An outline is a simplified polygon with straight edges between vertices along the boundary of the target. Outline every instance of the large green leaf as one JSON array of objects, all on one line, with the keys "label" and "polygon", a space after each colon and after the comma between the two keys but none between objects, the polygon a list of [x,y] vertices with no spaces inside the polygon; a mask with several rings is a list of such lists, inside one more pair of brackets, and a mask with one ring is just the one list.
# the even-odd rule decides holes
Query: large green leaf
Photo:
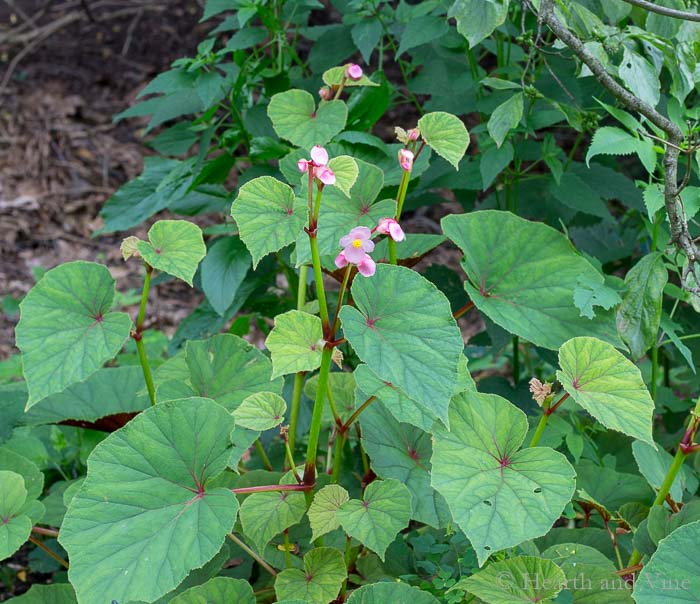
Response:
[{"label": "large green leaf", "polygon": [[7,471],[14,472],[23,477],[24,483],[27,493],[27,500],[33,500],[39,498],[43,491],[44,479],[44,475],[36,464],[25,457],[13,451],[6,447],[0,447],[0,471]]},{"label": "large green leaf", "polygon": [[233,604],[256,604],[256,600],[252,588],[248,582],[244,580],[225,577],[216,577],[203,584],[191,588],[185,591],[169,602],[172,604],[214,604],[227,602]]},{"label": "large green leaf", "polygon": [[486,126],[491,137],[495,142],[497,147],[501,146],[510,130],[517,127],[522,118],[524,109],[523,104],[524,96],[522,92],[515,94],[496,108],[492,113]]},{"label": "large green leaf", "polygon": [[395,538],[399,531],[407,527],[412,511],[411,495],[409,491],[400,481],[392,479],[374,481],[365,489],[363,501],[352,499],[341,505],[336,516],[346,533],[359,541],[376,553],[383,561],[386,549]]},{"label": "large green leaf", "polygon": [[700,520],[680,527],[660,542],[657,550],[643,568],[636,582],[633,597],[637,604],[669,604],[696,603],[700,601]]},{"label": "large green leaf", "polygon": [[240,236],[252,256],[253,269],[257,266],[260,260],[269,253],[274,252],[295,241],[306,220],[306,208],[304,203],[296,203],[293,191],[289,186],[270,176],[262,176],[247,182],[241,186],[232,206],[231,213],[239,228]]},{"label": "large green leaf", "polygon": [[389,413],[381,402],[375,401],[361,414],[362,443],[370,459],[370,464],[374,472],[380,477],[385,479],[392,478],[398,480],[408,488],[412,496],[412,518],[418,521],[438,528],[445,525],[450,518],[445,499],[430,486],[430,460],[432,453],[431,435],[411,425],[399,422]]},{"label": "large green leaf", "polygon": [[239,337],[231,334],[219,334],[206,340],[191,340],[187,342],[184,358],[167,364],[171,368],[166,371],[166,365],[160,367],[165,371],[156,373],[157,400],[161,401],[192,396],[201,396],[210,398],[231,411],[237,408],[246,397],[258,392],[270,392],[278,394],[282,393],[283,379],[272,379],[272,365],[269,359],[258,349]]},{"label": "large green leaf", "polygon": [[467,130],[462,121],[454,115],[444,112],[431,112],[422,116],[418,122],[418,126],[421,136],[434,151],[449,162],[458,170],[460,162],[468,147],[470,140]]},{"label": "large green leaf", "polygon": [[212,307],[218,314],[223,316],[234,301],[239,288],[246,276],[251,265],[250,255],[241,240],[236,237],[225,237],[219,239],[209,248],[201,266],[202,289]]},{"label": "large green leaf", "polygon": [[208,488],[208,483],[226,468],[228,457],[228,438],[234,423],[231,414],[211,400],[193,398],[159,404],[145,411],[97,446],[89,458],[87,479],[70,503],[59,538],[70,557],[69,577],[81,603],[102,602],[106,595],[119,601],[141,600],[153,601],[177,586],[191,570],[200,567],[219,551],[226,535],[232,530],[238,511],[237,498],[228,488]]},{"label": "large green leaf", "polygon": [[156,269],[181,279],[192,286],[192,280],[199,264],[206,254],[206,249],[200,227],[191,222],[182,220],[162,220],[155,223],[148,231],[149,242],[139,241],[137,245],[137,249],[145,261]]},{"label": "large green leaf", "polygon": [[148,407],[150,403],[146,392],[142,369],[138,366],[101,368],[84,381],[73,385],[62,392],[48,397],[31,408],[23,419],[26,424],[56,423],[70,419],[91,422],[109,415],[139,411]]},{"label": "large green leaf", "polygon": [[342,553],[335,549],[327,547],[314,548],[304,556],[304,571],[297,569],[288,569],[279,573],[275,581],[275,592],[279,600],[290,599],[300,600],[309,604],[326,604],[336,598],[347,575],[345,564]]},{"label": "large green leaf", "polygon": [[352,296],[357,308],[345,306],[339,311],[344,334],[357,354],[380,378],[396,385],[412,398],[433,411],[446,422],[449,402],[457,383],[457,371],[463,348],[463,340],[452,314],[448,300],[433,284],[416,272],[404,267],[389,265],[378,265],[374,277],[355,279],[352,286]]},{"label": "large green leaf", "polygon": [[353,591],[347,603],[350,604],[438,604],[438,600],[433,595],[418,588],[410,586],[405,583],[398,583],[392,581],[365,585]]},{"label": "large green leaf", "polygon": [[322,327],[321,320],[316,316],[295,309],[276,316],[274,327],[266,339],[266,346],[271,353],[273,369],[272,377],[303,371],[312,371],[320,366],[324,344],[322,336]]},{"label": "large green leaf", "polygon": [[652,436],[652,420],[654,409],[654,404],[644,384],[639,369],[612,346],[595,338],[587,337],[578,337],[568,341],[559,349],[559,362],[561,370],[557,372],[558,379],[570,396],[587,411],[607,427],[618,431],[655,446]]},{"label": "large green leaf", "polygon": [[312,530],[312,542],[326,534],[340,527],[340,522],[337,517],[337,512],[341,506],[349,500],[349,494],[341,485],[332,484],[324,487],[316,493],[308,511],[309,520]]},{"label": "large green leaf", "polygon": [[71,585],[63,583],[63,584],[42,585],[34,584],[28,592],[20,596],[14,598],[13,604],[77,604],[75,593]]},{"label": "large green leaf", "polygon": [[622,303],[617,310],[617,327],[622,339],[629,348],[633,359],[639,359],[653,346],[657,338],[661,317],[663,291],[668,279],[668,274],[661,253],[655,252],[645,256],[625,275],[625,284],[627,292],[623,299]]},{"label": "large green leaf", "polygon": [[562,454],[544,446],[519,450],[529,428],[525,414],[504,399],[495,395],[466,392],[454,397],[450,410],[450,431],[435,424],[432,463],[432,486],[446,498],[454,520],[463,530],[475,549],[480,565],[493,553],[545,534],[559,517],[575,491],[574,470]]},{"label": "large green leaf", "polygon": [[107,268],[102,265],[79,261],[61,265],[47,272],[26,296],[20,305],[21,317],[16,329],[16,343],[22,354],[22,360],[29,393],[27,409],[48,396],[62,391],[75,383],[83,381],[119,352],[130,334],[131,320],[126,313],[110,312],[115,292],[115,284]]},{"label": "large green leaf", "polygon": [[[394,200],[376,200],[384,184],[384,175],[380,169],[364,161],[356,160],[359,174],[350,190],[350,199],[334,187],[325,187],[323,194],[319,215],[317,243],[321,257],[328,256],[330,263],[341,250],[339,240],[353,228],[357,226],[375,227],[379,219],[394,216],[396,212],[396,205]],[[307,233],[303,233],[298,236],[296,251],[296,265],[307,264],[312,261]]]},{"label": "large green leaf", "polygon": [[637,154],[649,173],[653,174],[656,164],[656,155],[653,144],[650,140],[640,139],[617,127],[604,126],[596,130],[586,155],[586,163],[589,164],[591,159],[597,155],[624,155]]},{"label": "large green leaf", "polygon": [[487,210],[460,215],[449,215],[442,220],[443,231],[464,253],[463,267],[469,278],[464,287],[477,308],[506,330],[545,348],[556,349],[567,340],[578,335],[593,335],[615,345],[619,344],[612,311],[599,311],[594,321],[581,316],[572,299],[580,278],[595,280],[600,279],[600,274],[591,264],[573,250],[571,244],[564,235],[545,225],[528,221],[507,212]]},{"label": "large green leaf", "polygon": [[236,421],[236,425],[252,430],[262,431],[267,430],[280,425],[284,420],[284,415],[286,411],[286,403],[284,399],[277,394],[269,392],[260,392],[251,395],[244,399],[240,406],[234,410],[233,415]]},{"label": "large green leaf", "polygon": [[15,553],[27,540],[31,532],[32,526],[32,519],[22,512],[27,498],[27,493],[22,476],[14,472],[8,471],[0,471],[0,560],[3,560]]},{"label": "large green leaf", "polygon": [[456,18],[458,31],[467,39],[471,49],[487,37],[499,26],[504,23],[508,12],[508,0],[457,0],[449,10],[448,16]]},{"label": "large green leaf", "polygon": [[494,562],[484,569],[465,579],[458,582],[454,587],[463,589],[476,596],[488,604],[527,604],[535,602],[544,604],[552,602],[566,583],[566,577],[560,568],[550,560],[527,556],[522,556]]},{"label": "large green leaf", "polygon": [[[651,487],[658,491],[661,487],[673,463],[673,456],[660,447],[655,448],[645,442],[635,441],[632,445],[633,454],[640,471]],[[674,501],[682,501],[685,489],[694,494],[698,487],[698,481],[690,467],[683,465],[672,483],[669,494]]]},{"label": "large green leaf", "polygon": [[317,110],[313,96],[306,91],[293,89],[276,94],[271,98],[268,108],[268,115],[277,134],[297,146],[309,150],[315,145],[323,145],[331,140],[334,136],[342,131],[345,125],[348,113],[346,104],[341,101],[330,101],[321,103]]}]

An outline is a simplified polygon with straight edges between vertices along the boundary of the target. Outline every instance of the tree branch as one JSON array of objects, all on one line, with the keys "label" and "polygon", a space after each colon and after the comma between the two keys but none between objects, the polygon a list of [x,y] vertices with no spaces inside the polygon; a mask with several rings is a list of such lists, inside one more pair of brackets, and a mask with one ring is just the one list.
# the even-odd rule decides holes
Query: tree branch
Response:
[{"label": "tree branch", "polygon": [[[553,0],[541,0],[538,16],[538,22],[547,26],[582,62],[586,64],[598,81],[602,85],[631,111],[638,112],[668,135],[664,145],[664,201],[671,228],[671,239],[688,258],[688,267],[683,276],[683,286],[694,293],[700,293],[700,280],[698,276],[696,263],[700,258],[700,253],[689,233],[686,219],[679,200],[678,174],[678,162],[684,138],[683,133],[677,125],[654,108],[618,84],[599,61],[586,49],[582,41],[563,24],[554,13]],[[691,272],[696,282],[689,286],[686,280]],[[524,0],[525,4],[529,5],[528,0]],[[634,0],[634,4],[642,0]]]},{"label": "tree branch", "polygon": [[662,6],[647,0],[623,0],[627,3],[661,15],[673,18],[697,22],[700,22],[700,14],[698,13],[688,12]]}]

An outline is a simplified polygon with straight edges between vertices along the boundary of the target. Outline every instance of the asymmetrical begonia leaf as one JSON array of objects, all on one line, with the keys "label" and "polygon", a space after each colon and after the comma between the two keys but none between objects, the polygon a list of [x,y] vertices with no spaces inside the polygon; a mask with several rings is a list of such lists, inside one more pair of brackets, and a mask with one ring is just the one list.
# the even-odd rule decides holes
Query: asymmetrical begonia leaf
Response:
[{"label": "asymmetrical begonia leaf", "polygon": [[395,384],[446,422],[449,402],[457,383],[457,371],[463,348],[463,341],[446,297],[433,284],[416,272],[403,267],[383,264],[377,266],[376,273],[371,279],[360,278],[353,281],[352,296],[357,308],[345,306],[339,311],[344,334],[359,357],[382,379]]},{"label": "asymmetrical begonia leaf", "polygon": [[153,601],[177,586],[191,570],[200,567],[217,554],[227,534],[232,530],[238,511],[238,500],[228,488],[208,488],[208,483],[225,469],[228,461],[228,436],[234,424],[233,417],[222,407],[209,399],[191,398],[178,401],[166,402],[146,410],[97,446],[89,458],[87,479],[71,501],[58,539],[70,556],[69,578],[81,604],[109,600],[125,601],[138,600]]},{"label": "asymmetrical begonia leaf", "polygon": [[280,425],[284,420],[284,415],[286,411],[286,403],[284,399],[277,394],[270,392],[259,392],[246,397],[233,413],[237,425],[251,430],[264,431]]},{"label": "asymmetrical begonia leaf", "polygon": [[294,569],[287,569],[278,574],[275,583],[275,592],[279,600],[293,599],[310,604],[326,604],[336,598],[347,575],[346,568],[342,553],[338,550],[327,547],[317,547],[308,552],[304,557],[304,570]]},{"label": "asymmetrical begonia leaf", "polygon": [[580,278],[598,279],[601,275],[589,262],[575,252],[567,238],[547,225],[528,221],[508,212],[487,210],[448,216],[442,220],[443,231],[464,253],[463,267],[468,277],[464,287],[477,308],[504,329],[544,348],[557,349],[567,340],[578,335],[591,335],[620,346],[612,311],[597,311],[594,321],[582,316],[574,303],[573,296]]},{"label": "asymmetrical begonia leaf", "polygon": [[575,472],[563,454],[546,447],[520,449],[528,429],[526,414],[498,395],[467,392],[454,397],[450,410],[450,431],[436,424],[434,431],[432,466],[432,485],[446,499],[454,520],[463,530],[475,549],[480,565],[493,553],[545,534],[559,517],[575,491]]},{"label": "asymmetrical begonia leaf", "polygon": [[32,529],[32,519],[23,512],[27,498],[27,493],[22,476],[14,472],[2,470],[0,474],[0,560],[4,560],[13,554],[27,541]]},{"label": "asymmetrical begonia leaf", "polygon": [[182,220],[160,220],[153,225],[148,232],[149,242],[141,241],[137,244],[137,249],[145,261],[154,268],[183,280],[191,286],[194,275],[200,262],[206,256],[206,249],[200,227],[191,222]]},{"label": "asymmetrical begonia leaf", "polygon": [[611,345],[595,338],[587,337],[578,337],[568,341],[559,349],[559,361],[561,370],[557,372],[558,379],[569,394],[576,402],[608,428],[622,432],[655,447],[652,435],[652,418],[654,410],[654,404],[644,383],[639,369]]},{"label": "asymmetrical begonia leaf", "polygon": [[377,554],[383,561],[386,549],[396,537],[397,533],[408,525],[412,511],[411,495],[408,489],[398,480],[388,479],[374,481],[366,488],[362,500],[352,499],[341,505],[336,516],[341,525],[348,535],[355,538]]},{"label": "asymmetrical begonia leaf", "polygon": [[266,346],[271,354],[273,368],[272,377],[275,378],[282,375],[304,371],[312,371],[320,366],[324,344],[322,336],[322,322],[317,316],[297,310],[292,310],[276,316],[274,327],[266,339]]},{"label": "asymmetrical begonia leaf", "polygon": [[338,100],[323,102],[317,108],[312,94],[302,90],[294,89],[276,94],[271,98],[268,108],[268,115],[277,134],[297,146],[306,149],[310,149],[315,145],[324,145],[343,130],[347,119],[348,111],[346,104]]},{"label": "asymmetrical begonia leaf", "polygon": [[418,124],[421,136],[434,151],[453,165],[455,169],[459,171],[459,164],[467,150],[470,140],[468,132],[462,121],[452,114],[440,111],[425,114],[419,119]]},{"label": "asymmetrical begonia leaf", "polygon": [[78,261],[63,264],[47,272],[20,303],[21,317],[16,329],[16,343],[22,354],[23,369],[29,393],[27,409],[48,396],[62,391],[75,383],[83,381],[119,352],[129,335],[132,321],[126,313],[111,311],[115,290],[115,283],[106,267],[95,263]]},{"label": "asymmetrical begonia leaf", "polygon": [[241,186],[232,206],[231,213],[239,228],[240,237],[248,249],[252,258],[253,268],[256,268],[260,260],[269,253],[274,252],[295,241],[306,220],[306,208],[304,203],[297,203],[292,188],[271,176],[262,176],[247,182]]},{"label": "asymmetrical begonia leaf", "polygon": [[349,500],[349,494],[341,485],[332,484],[324,487],[316,493],[308,511],[308,515],[313,534],[312,535],[312,541],[316,541],[320,537],[340,527],[340,522],[337,517],[337,513],[341,506]]}]

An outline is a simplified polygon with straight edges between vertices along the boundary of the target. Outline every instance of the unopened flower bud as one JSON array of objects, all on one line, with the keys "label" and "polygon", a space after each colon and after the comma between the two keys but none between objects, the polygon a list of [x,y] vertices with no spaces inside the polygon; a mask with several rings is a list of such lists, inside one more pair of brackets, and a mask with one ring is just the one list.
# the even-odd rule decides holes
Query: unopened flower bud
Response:
[{"label": "unopened flower bud", "polygon": [[400,149],[398,153],[398,158],[401,168],[405,171],[411,171],[413,166],[414,154],[413,152],[407,149]]},{"label": "unopened flower bud", "polygon": [[324,86],[319,89],[318,93],[319,97],[323,100],[330,100],[331,98],[331,89],[326,86]]},{"label": "unopened flower bud", "polygon": [[347,65],[345,72],[345,76],[353,81],[357,81],[361,79],[363,75],[363,70],[359,65],[352,63]]}]

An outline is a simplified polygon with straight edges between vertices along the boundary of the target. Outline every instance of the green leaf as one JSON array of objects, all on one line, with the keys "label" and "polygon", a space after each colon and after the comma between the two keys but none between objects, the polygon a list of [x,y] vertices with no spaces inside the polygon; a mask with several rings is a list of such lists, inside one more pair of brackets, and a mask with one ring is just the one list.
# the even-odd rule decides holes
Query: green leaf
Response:
[{"label": "green leaf", "polygon": [[494,562],[484,569],[467,578],[461,580],[453,588],[463,589],[476,596],[488,604],[519,604],[536,602],[541,603],[551,603],[566,584],[566,578],[562,570],[550,560],[527,556],[520,556]]},{"label": "green leaf", "polygon": [[14,472],[23,477],[24,483],[27,493],[27,500],[30,501],[39,498],[43,490],[44,480],[44,476],[37,465],[25,457],[13,451],[6,447],[0,447],[0,471],[9,471]]},{"label": "green leaf", "polygon": [[580,310],[580,314],[591,319],[595,318],[594,306],[598,306],[608,311],[622,301],[616,290],[604,284],[604,278],[593,279],[592,275],[588,276],[579,278],[573,296],[575,306]]},{"label": "green leaf", "polygon": [[629,347],[632,358],[636,360],[640,358],[655,344],[660,324],[664,288],[668,280],[668,275],[663,258],[663,253],[653,252],[643,257],[625,276],[625,284],[627,291],[620,306],[617,310],[617,328],[622,339]]},{"label": "green leaf", "polygon": [[304,371],[313,371],[320,366],[324,346],[321,320],[317,316],[296,310],[292,310],[275,317],[275,324],[265,343],[271,354],[273,368],[272,377],[275,378],[282,375]]},{"label": "green leaf", "polygon": [[[633,454],[640,471],[651,487],[658,491],[662,485],[673,462],[673,457],[661,447],[655,448],[643,442],[635,441],[632,445]],[[674,501],[683,501],[683,491],[687,490],[691,493],[695,493],[698,487],[698,481],[689,467],[683,465],[673,482],[669,494]]]},{"label": "green leaf", "polygon": [[459,164],[467,150],[470,140],[468,132],[462,121],[454,115],[444,112],[433,112],[422,115],[417,124],[423,139],[437,154],[441,156],[454,166],[459,171]]},{"label": "green leaf", "polygon": [[315,541],[322,536],[335,530],[340,527],[340,523],[337,517],[337,513],[340,507],[350,499],[348,493],[344,488],[339,485],[332,484],[324,487],[316,493],[308,511],[308,515],[312,531],[311,541]]},{"label": "green leaf", "polygon": [[212,307],[219,315],[223,316],[232,303],[251,266],[251,258],[244,244],[236,237],[225,237],[219,239],[209,248],[201,266],[201,275],[202,289]]},{"label": "green leaf", "polygon": [[27,493],[22,476],[14,472],[8,471],[0,471],[0,560],[4,560],[13,554],[27,541],[32,529],[32,520],[26,514],[22,513],[27,499]]},{"label": "green leaf", "polygon": [[[257,550],[261,552],[274,536],[280,534],[286,529],[300,522],[306,511],[305,495],[301,492],[279,491],[253,493],[246,498],[241,505],[240,518],[244,534],[252,540]],[[285,484],[284,477],[279,484]]]},{"label": "green leaf", "polygon": [[132,321],[126,313],[110,312],[115,294],[115,284],[106,266],[79,261],[61,265],[47,272],[26,296],[20,305],[21,318],[16,330],[16,343],[22,354],[23,367],[29,393],[26,409],[30,408],[41,400],[86,379],[120,351],[129,335]]},{"label": "green leaf", "polygon": [[659,77],[653,65],[647,60],[623,44],[623,57],[618,69],[619,76],[631,91],[645,102],[653,107],[657,105],[660,99],[660,84]]},{"label": "green leaf", "polygon": [[200,604],[221,603],[228,602],[238,604],[256,604],[256,600],[252,588],[248,582],[242,579],[237,579],[225,577],[214,577],[205,583],[191,588],[185,591],[169,602],[172,604]]},{"label": "green leaf", "polygon": [[204,396],[212,399],[230,411],[235,410],[247,396],[259,392],[273,392],[278,394],[282,392],[283,379],[272,379],[272,363],[262,352],[240,337],[229,334],[219,334],[206,340],[188,340],[185,350],[184,365],[181,361],[171,364],[172,370],[167,374],[156,373],[157,401],[162,401],[191,396]]},{"label": "green leaf", "polygon": [[145,261],[155,269],[164,272],[181,279],[192,286],[192,280],[199,264],[206,254],[206,249],[201,230],[196,224],[182,220],[159,220],[148,231],[149,242],[141,241],[137,244],[137,248]]},{"label": "green leaf", "polygon": [[85,381],[75,384],[64,391],[50,396],[34,406],[28,411],[24,419],[27,424],[57,423],[66,420],[77,420],[93,422],[100,418],[115,414],[136,412],[147,408],[151,404],[145,391],[145,384],[141,366],[132,366],[101,368]]},{"label": "green leaf", "polygon": [[[346,66],[344,65],[330,68],[324,72],[322,77],[325,84],[332,87],[335,86],[340,86],[345,76]],[[380,85],[380,84],[371,80],[365,74],[358,80],[346,79],[344,86],[347,87],[352,87],[365,86],[376,87]]]},{"label": "green leaf", "polygon": [[365,489],[363,501],[352,499],[343,504],[337,512],[336,517],[347,534],[356,539],[376,553],[384,560],[386,549],[395,538],[398,532],[408,526],[412,511],[411,495],[409,491],[400,481],[392,479],[374,481]]},{"label": "green leaf", "polygon": [[234,420],[225,409],[208,399],[192,398],[160,404],[146,410],[97,446],[89,458],[87,479],[70,504],[58,539],[70,556],[69,578],[82,602],[101,602],[106,595],[119,601],[141,600],[153,601],[177,586],[191,570],[202,566],[219,551],[226,535],[232,530],[238,510],[237,499],[228,488],[208,488],[208,482],[223,472],[228,460],[228,438]]},{"label": "green leaf", "polygon": [[524,413],[499,396],[466,392],[454,397],[450,410],[450,432],[436,423],[434,431],[432,466],[432,486],[445,497],[455,522],[465,533],[475,550],[481,566],[491,554],[545,534],[559,517],[575,491],[574,470],[562,454],[543,446],[519,450],[528,431],[528,423]]},{"label": "green leaf", "polygon": [[446,216],[442,221],[443,232],[465,253],[462,265],[468,277],[464,287],[477,308],[504,329],[544,348],[557,349],[563,342],[577,335],[593,335],[616,345],[620,343],[617,337],[612,311],[601,311],[594,321],[582,317],[573,300],[573,294],[580,280],[600,280],[601,275],[589,262],[576,253],[566,236],[543,224],[530,222],[507,212],[487,210],[467,214]]},{"label": "green leaf", "polygon": [[637,154],[648,172],[653,175],[656,165],[656,155],[651,141],[639,139],[619,128],[606,126],[597,129],[592,139],[586,155],[586,164],[590,166],[590,160],[597,155],[624,155]]},{"label": "green leaf", "polygon": [[561,346],[559,353],[559,363],[562,370],[557,371],[557,378],[568,393],[576,402],[608,428],[618,431],[655,446],[652,436],[652,423],[654,404],[645,386],[638,368],[611,345],[592,337],[578,337],[570,340]]},{"label": "green leaf", "polygon": [[378,44],[382,35],[382,25],[378,19],[361,21],[353,26],[351,32],[352,40],[364,59],[365,63],[370,63],[372,53]]},{"label": "green leaf", "polygon": [[470,49],[490,35],[499,26],[504,23],[508,12],[508,0],[456,0],[448,12],[448,16],[457,19],[457,30],[468,40]]},{"label": "green leaf", "polygon": [[77,604],[75,593],[71,585],[63,583],[63,584],[40,585],[34,584],[28,592],[20,596],[13,598],[16,601],[12,604]]},{"label": "green leaf", "polygon": [[498,148],[502,145],[509,131],[517,126],[522,118],[524,106],[523,101],[524,96],[523,93],[516,93],[493,110],[487,124],[487,129],[491,137],[495,142]]},{"label": "green leaf", "polygon": [[344,559],[340,551],[327,547],[319,547],[313,549],[304,556],[304,571],[297,569],[287,569],[278,574],[275,581],[275,590],[278,600],[291,599],[299,600],[311,604],[326,604],[336,598],[347,575]]},{"label": "green leaf", "polygon": [[572,171],[568,171],[562,174],[559,182],[552,182],[548,188],[548,190],[555,199],[566,206],[583,213],[599,217],[605,219],[609,219],[610,215],[607,205],[596,191],[590,186],[588,182]]},{"label": "green leaf", "polygon": [[357,179],[359,172],[358,164],[352,157],[345,155],[334,157],[328,161],[328,165],[334,172],[336,179],[334,187],[344,193],[346,197],[350,197],[350,191]]},{"label": "green leaf", "polygon": [[264,256],[294,242],[306,219],[304,203],[296,203],[292,188],[271,176],[262,176],[245,183],[239,190],[238,195],[233,203],[231,213],[239,228],[241,238],[251,254],[254,269]]},{"label": "green leaf", "polygon": [[[376,201],[377,197],[384,185],[384,176],[381,169],[361,160],[356,161],[359,171],[358,176],[350,191],[350,199],[334,187],[325,187],[319,214],[317,242],[322,259],[328,258],[330,264],[341,249],[338,241],[353,228],[359,226],[375,227],[379,219],[394,216],[396,212],[396,202],[389,199]],[[310,246],[307,234],[302,232],[297,240],[296,253],[296,265],[310,264],[311,260]]]},{"label": "green leaf", "polygon": [[700,552],[698,546],[700,542],[700,520],[680,527],[660,542],[657,550],[643,567],[635,584],[634,599],[637,604],[669,604],[696,603],[700,601]]},{"label": "green leaf", "polygon": [[294,89],[276,94],[272,97],[268,106],[268,115],[277,134],[282,138],[301,148],[310,149],[316,145],[323,145],[329,142],[334,136],[342,131],[346,123],[348,110],[346,105],[343,101],[335,100],[321,103],[317,109],[312,95],[306,91]]},{"label": "green leaf", "polygon": [[371,469],[382,479],[396,479],[406,486],[412,495],[412,511],[411,518],[437,528],[444,526],[450,518],[444,498],[431,487],[430,478],[432,447],[430,434],[408,424],[398,422],[384,407],[379,401],[375,401],[363,413],[360,418],[362,429],[362,444],[370,460]]},{"label": "green leaf", "polygon": [[409,50],[442,37],[447,33],[449,29],[447,21],[442,17],[430,15],[423,15],[409,21],[401,34],[399,49],[396,55],[397,57]]},{"label": "green leaf", "polygon": [[482,190],[487,190],[491,185],[499,174],[510,164],[514,156],[513,144],[507,143],[501,147],[491,146],[481,153],[479,164],[482,181]]},{"label": "green leaf", "polygon": [[398,583],[393,581],[371,584],[362,586],[358,589],[354,590],[348,600],[347,604],[390,604],[394,602],[405,604],[437,604],[440,602],[432,595],[416,587],[410,586],[405,583]]},{"label": "green leaf", "polygon": [[396,385],[443,420],[447,420],[447,410],[457,382],[457,369],[463,349],[463,340],[452,314],[448,300],[433,284],[416,272],[404,267],[380,264],[372,278],[354,279],[352,287],[352,297],[357,307],[344,306],[340,313],[344,334],[361,360],[366,363],[380,378]]},{"label": "green leaf", "polygon": [[251,395],[244,399],[240,406],[233,413],[237,425],[251,430],[262,431],[278,426],[284,421],[284,415],[286,411],[286,402],[280,395],[269,392],[260,392]]},{"label": "green leaf", "polygon": [[[343,422],[348,419],[362,401],[356,404],[354,374],[343,371],[331,372],[328,377],[328,386],[339,417]],[[307,380],[304,385],[304,394],[309,400],[314,401],[316,396],[319,378],[318,373]],[[335,420],[329,403],[324,402],[323,411],[323,424],[332,426],[335,425]],[[328,401],[327,394],[324,401]]]}]

